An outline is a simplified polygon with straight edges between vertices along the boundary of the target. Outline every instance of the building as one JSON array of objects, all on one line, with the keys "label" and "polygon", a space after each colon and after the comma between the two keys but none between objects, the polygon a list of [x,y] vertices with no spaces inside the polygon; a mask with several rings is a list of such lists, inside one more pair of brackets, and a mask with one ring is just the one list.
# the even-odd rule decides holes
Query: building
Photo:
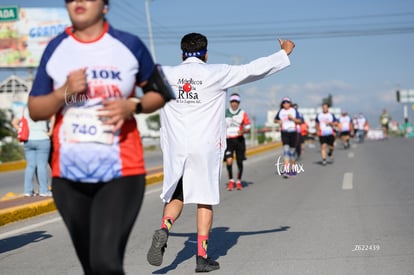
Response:
[{"label": "building", "polygon": [[12,75],[0,83],[0,109],[6,110],[7,115],[11,119],[16,112],[21,112],[21,108],[24,106],[27,101],[30,89],[30,85],[28,81],[24,80],[24,79],[15,75]]}]

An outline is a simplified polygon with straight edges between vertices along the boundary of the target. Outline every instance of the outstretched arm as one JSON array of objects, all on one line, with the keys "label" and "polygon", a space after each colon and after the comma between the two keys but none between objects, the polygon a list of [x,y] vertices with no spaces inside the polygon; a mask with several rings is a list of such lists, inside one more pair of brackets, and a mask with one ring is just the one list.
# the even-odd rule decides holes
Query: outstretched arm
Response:
[{"label": "outstretched arm", "polygon": [[281,50],[277,51],[277,52],[265,57],[258,58],[254,60],[247,64],[239,65],[224,65],[223,70],[227,72],[223,75],[225,76],[221,83],[225,89],[248,83],[262,79],[275,73],[289,66],[290,62],[288,55],[292,52],[295,45],[291,40],[286,40],[278,39]]}]

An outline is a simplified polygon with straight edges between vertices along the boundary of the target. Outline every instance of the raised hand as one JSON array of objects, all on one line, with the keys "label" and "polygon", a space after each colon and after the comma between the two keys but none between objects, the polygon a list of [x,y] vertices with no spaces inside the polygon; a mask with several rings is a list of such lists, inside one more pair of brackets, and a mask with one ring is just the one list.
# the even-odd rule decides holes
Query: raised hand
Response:
[{"label": "raised hand", "polygon": [[295,46],[295,44],[290,40],[283,40],[279,38],[278,40],[281,47],[281,49],[286,50],[284,51],[288,54],[286,55],[290,55],[290,54],[293,50]]}]

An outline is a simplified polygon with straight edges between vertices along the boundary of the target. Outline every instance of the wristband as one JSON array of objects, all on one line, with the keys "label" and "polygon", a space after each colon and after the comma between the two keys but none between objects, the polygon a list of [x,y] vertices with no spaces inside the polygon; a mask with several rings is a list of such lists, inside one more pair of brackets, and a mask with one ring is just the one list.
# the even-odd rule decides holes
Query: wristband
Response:
[{"label": "wristband", "polygon": [[138,102],[136,106],[135,113],[138,114],[142,113],[142,109],[143,110],[141,102]]},{"label": "wristband", "polygon": [[140,99],[133,97],[128,99],[136,103],[135,112],[135,114],[138,114],[142,113],[143,108],[142,107],[142,103],[141,105]]}]

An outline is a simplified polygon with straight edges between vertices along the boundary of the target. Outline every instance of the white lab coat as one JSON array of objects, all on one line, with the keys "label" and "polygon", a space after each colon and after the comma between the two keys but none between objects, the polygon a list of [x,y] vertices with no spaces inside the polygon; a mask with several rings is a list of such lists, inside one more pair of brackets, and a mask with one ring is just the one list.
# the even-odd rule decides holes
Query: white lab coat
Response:
[{"label": "white lab coat", "polygon": [[164,202],[169,202],[181,177],[183,177],[184,204],[193,203],[200,204],[215,205],[219,203],[219,185],[224,152],[226,148],[226,131],[225,114],[227,89],[242,84],[258,80],[275,73],[290,65],[289,59],[284,50],[280,51],[269,56],[257,59],[245,65],[207,64],[195,57],[190,57],[177,66],[163,66],[163,70],[176,95],[176,99],[169,102],[161,110],[161,118],[160,141],[163,154],[164,179],[161,197]]}]

